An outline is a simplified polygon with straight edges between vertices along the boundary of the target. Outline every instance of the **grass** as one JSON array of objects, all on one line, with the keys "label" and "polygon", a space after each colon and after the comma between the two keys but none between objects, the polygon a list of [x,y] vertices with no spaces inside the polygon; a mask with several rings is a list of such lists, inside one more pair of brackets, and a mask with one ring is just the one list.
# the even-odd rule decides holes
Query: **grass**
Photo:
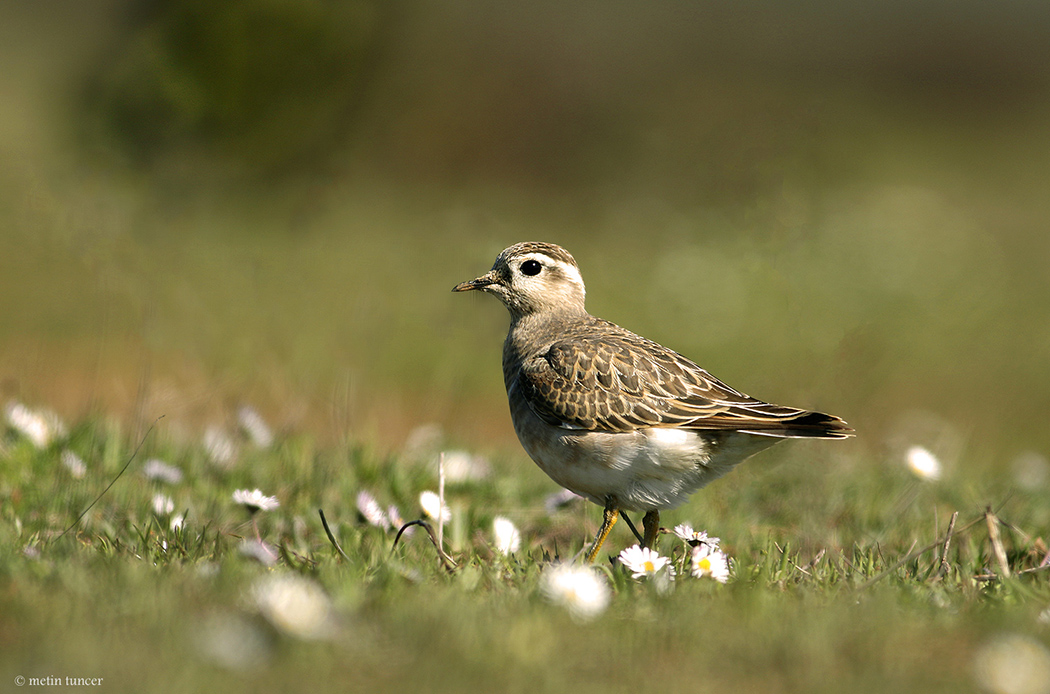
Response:
[{"label": "grass", "polygon": [[[445,536],[458,568],[446,572],[425,535],[418,531],[393,548],[393,531],[366,524],[352,502],[361,489],[417,518],[419,492],[438,487],[430,456],[383,454],[354,442],[322,446],[304,433],[285,433],[265,448],[238,438],[236,463],[217,466],[204,444],[176,436],[162,421],[141,440],[110,421],[87,419],[42,449],[9,428],[3,436],[0,506],[3,554],[0,558],[0,639],[3,677],[101,676],[108,691],[287,688],[306,691],[458,691],[469,685],[508,691],[613,691],[671,687],[741,691],[964,691],[974,688],[973,660],[1005,633],[1045,643],[1047,626],[1038,617],[1050,602],[1042,529],[1048,515],[1040,494],[992,482],[975,487],[972,476],[931,481],[914,478],[902,464],[888,468],[853,459],[856,450],[800,443],[763,454],[664,518],[665,526],[687,521],[720,537],[734,565],[728,585],[680,576],[668,594],[605,560],[634,541],[623,527],[615,529],[600,564],[613,593],[609,609],[592,621],[580,622],[544,598],[537,585],[552,560],[569,560],[584,546],[601,513],[583,502],[548,514],[543,500],[554,488],[518,453],[491,460],[487,477],[448,485],[447,498],[455,516]],[[322,639],[305,639],[266,620],[255,593],[268,576],[298,575],[320,585],[334,608],[336,627]],[[280,558],[268,567],[238,550],[254,533],[248,512],[231,501],[234,489],[256,487],[279,498],[280,508],[257,515],[259,533]],[[493,550],[492,521],[497,514],[510,517],[523,532],[523,547],[509,558]],[[155,457],[183,470],[183,480],[172,485],[145,477],[142,464]],[[985,506],[994,506],[1010,578],[995,557]],[[86,463],[87,475],[77,480],[59,460],[62,450],[74,450]],[[328,541],[316,513],[324,508],[346,559]],[[160,492],[175,502],[172,514],[154,511],[151,499]],[[947,552],[941,556],[949,517],[960,513]],[[126,471],[79,521],[75,520],[130,461]],[[665,535],[660,549],[680,556],[680,541]],[[186,517],[180,529],[170,527],[174,514]]]}]

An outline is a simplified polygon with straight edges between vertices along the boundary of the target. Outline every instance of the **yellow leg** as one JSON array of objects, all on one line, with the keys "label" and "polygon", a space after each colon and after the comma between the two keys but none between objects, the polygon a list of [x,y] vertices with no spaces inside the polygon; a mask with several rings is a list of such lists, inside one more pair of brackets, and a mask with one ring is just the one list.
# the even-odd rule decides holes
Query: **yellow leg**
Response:
[{"label": "yellow leg", "polygon": [[654,549],[659,532],[659,511],[653,510],[647,512],[643,518],[643,531],[644,537],[642,546]]},{"label": "yellow leg", "polygon": [[603,522],[594,541],[594,543],[585,561],[589,564],[594,562],[601,547],[611,531],[617,520],[619,515],[619,511],[610,498],[606,504],[603,515]]}]

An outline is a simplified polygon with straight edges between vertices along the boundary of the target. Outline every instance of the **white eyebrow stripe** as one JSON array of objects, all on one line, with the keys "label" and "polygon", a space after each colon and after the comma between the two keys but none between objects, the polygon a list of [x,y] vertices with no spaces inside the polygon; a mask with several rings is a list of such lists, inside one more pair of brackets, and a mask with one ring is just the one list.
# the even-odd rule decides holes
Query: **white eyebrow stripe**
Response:
[{"label": "white eyebrow stripe", "polygon": [[584,296],[586,291],[582,276],[577,266],[573,264],[567,263],[540,252],[532,252],[522,255],[523,261],[531,259],[539,262],[544,265],[551,266],[555,266],[561,270],[569,281],[577,285]]}]

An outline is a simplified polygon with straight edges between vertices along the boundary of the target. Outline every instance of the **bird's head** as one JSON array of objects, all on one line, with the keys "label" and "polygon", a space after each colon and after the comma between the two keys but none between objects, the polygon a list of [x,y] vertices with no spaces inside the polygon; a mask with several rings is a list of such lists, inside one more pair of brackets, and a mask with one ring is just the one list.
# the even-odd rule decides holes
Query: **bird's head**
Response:
[{"label": "bird's head", "polygon": [[479,290],[495,295],[503,302],[514,317],[521,317],[537,313],[552,311],[584,312],[585,288],[576,260],[566,250],[554,244],[538,242],[522,242],[506,248],[497,257],[491,270],[478,278],[456,285],[452,290],[457,292]]}]

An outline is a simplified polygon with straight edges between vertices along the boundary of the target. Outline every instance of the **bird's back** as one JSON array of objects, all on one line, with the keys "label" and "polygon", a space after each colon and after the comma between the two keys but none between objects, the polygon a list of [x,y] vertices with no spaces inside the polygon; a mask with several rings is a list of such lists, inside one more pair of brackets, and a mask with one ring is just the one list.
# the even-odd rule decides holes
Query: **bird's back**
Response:
[{"label": "bird's back", "polygon": [[530,316],[512,325],[504,347],[504,374],[508,392],[516,388],[538,417],[553,426],[615,433],[655,427],[672,427],[700,431],[739,431],[760,436],[789,437],[844,438],[854,433],[842,419],[831,415],[767,403],[733,389],[684,356],[610,322],[585,313],[571,316]]}]

